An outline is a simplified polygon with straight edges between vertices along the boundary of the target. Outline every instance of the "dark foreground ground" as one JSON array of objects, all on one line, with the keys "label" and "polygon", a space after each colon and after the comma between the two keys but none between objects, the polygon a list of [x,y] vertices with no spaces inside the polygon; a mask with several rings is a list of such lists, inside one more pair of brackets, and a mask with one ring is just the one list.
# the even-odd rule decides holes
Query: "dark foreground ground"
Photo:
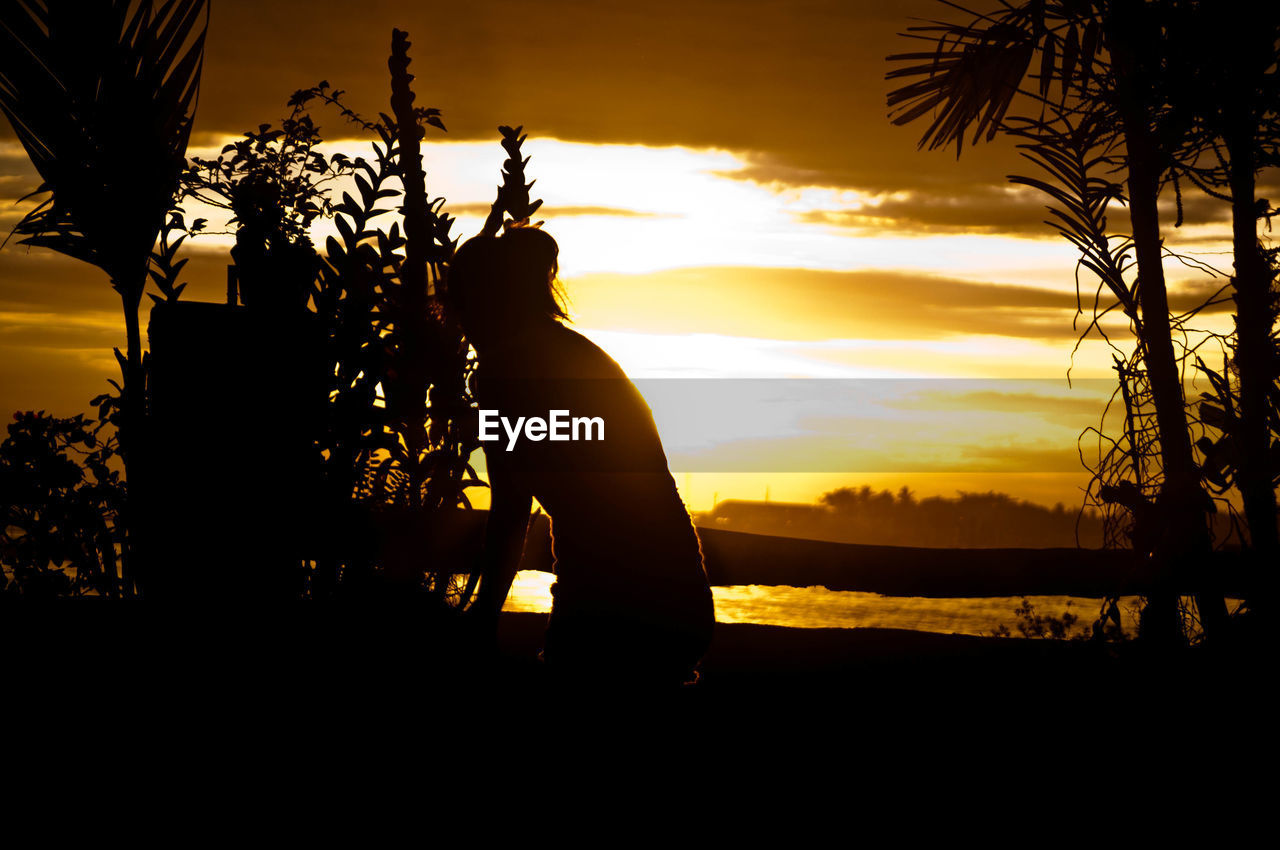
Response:
[{"label": "dark foreground ground", "polygon": [[[1254,816],[1272,823],[1275,750],[1275,665],[1257,643],[1160,655],[1135,646],[1111,647],[864,629],[804,630],[752,625],[719,625],[698,686],[667,693],[621,692],[551,683],[536,658],[545,616],[504,614],[495,652],[479,652],[407,607],[158,611],[133,605],[0,606],[0,722],[8,788],[62,801],[61,819],[85,796],[125,794],[128,824],[179,814],[175,836],[192,836],[236,816],[265,811],[326,826],[346,812],[371,825],[393,810],[413,814],[427,834],[449,818],[481,832],[502,824],[539,832],[624,809],[609,827],[609,837],[657,829],[669,818],[718,836],[728,825],[758,835],[762,823],[784,824],[781,846],[871,839],[881,828],[903,838],[966,828],[999,845],[1052,838],[1092,841],[1123,820],[1149,839],[1149,824],[1200,825],[1219,837],[1241,834],[1239,825]],[[182,815],[193,799],[208,807],[208,817]],[[804,833],[825,817],[841,832]],[[516,817],[509,801],[521,800],[533,810]]]},{"label": "dark foreground ground", "polygon": [[409,607],[158,611],[125,605],[70,604],[0,608],[0,636],[9,708],[43,696],[91,704],[137,701],[172,712],[268,713],[303,706],[310,717],[345,716],[436,710],[475,714],[491,708],[521,718],[605,717],[647,705],[660,716],[695,716],[713,728],[754,724],[760,734],[782,734],[781,718],[804,722],[808,734],[826,734],[849,725],[886,734],[927,733],[935,727],[962,724],[976,733],[1058,735],[1103,728],[1118,737],[1144,736],[1166,721],[1209,731],[1225,746],[1244,745],[1273,706],[1274,657],[1257,638],[1242,637],[1230,644],[1162,654],[1135,644],[1116,645],[987,638],[880,629],[801,629],[719,623],[698,685],[666,693],[604,691],[589,684],[549,682],[537,658],[546,615],[503,614],[495,651],[481,651],[449,629],[429,628]]},{"label": "dark foreground ground", "polygon": [[[295,811],[283,802],[293,793],[338,812],[350,803],[335,788],[365,789],[378,800],[429,783],[438,790],[406,811],[451,813],[497,794],[525,799],[539,809],[536,824],[582,810],[573,800],[626,800],[653,816],[696,811],[713,798],[733,801],[731,821],[740,825],[820,811],[843,822],[905,807],[913,811],[893,829],[953,828],[932,806],[950,801],[986,834],[1024,811],[1040,834],[1086,812],[1135,818],[1135,800],[1150,800],[1144,815],[1170,824],[1189,811],[1217,832],[1250,812],[1267,812],[1275,758],[1275,665],[1256,642],[1159,655],[1134,645],[1115,647],[868,629],[804,629],[719,624],[698,685],[664,694],[549,682],[537,658],[545,615],[503,614],[496,650],[480,652],[448,630],[432,629],[408,606],[170,611],[74,602],[48,606],[0,606],[0,720],[11,779],[23,788],[122,787],[122,770],[141,770],[170,795],[188,799],[192,775],[216,788],[216,800]],[[99,779],[88,783],[85,764],[98,765]]]}]

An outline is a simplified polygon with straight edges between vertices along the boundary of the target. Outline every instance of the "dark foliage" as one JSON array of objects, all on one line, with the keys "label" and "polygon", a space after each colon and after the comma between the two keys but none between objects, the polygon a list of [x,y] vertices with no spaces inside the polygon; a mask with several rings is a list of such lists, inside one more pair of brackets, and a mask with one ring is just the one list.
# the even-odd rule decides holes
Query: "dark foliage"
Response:
[{"label": "dark foliage", "polygon": [[88,594],[114,596],[120,593],[117,565],[123,539],[119,519],[126,491],[115,460],[119,452],[112,421],[117,411],[115,400],[105,395],[95,400],[104,419],[96,421],[81,415],[69,418],[54,418],[42,412],[17,412],[0,447],[0,574],[0,592],[33,597]]}]

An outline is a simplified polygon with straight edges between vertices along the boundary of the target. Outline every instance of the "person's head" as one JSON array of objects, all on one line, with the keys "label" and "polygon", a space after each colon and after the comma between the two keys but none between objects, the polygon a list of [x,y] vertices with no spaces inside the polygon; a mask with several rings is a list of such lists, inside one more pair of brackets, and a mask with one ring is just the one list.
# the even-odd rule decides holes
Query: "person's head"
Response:
[{"label": "person's head", "polygon": [[481,345],[515,332],[535,322],[568,319],[559,299],[555,279],[558,268],[558,246],[550,235],[539,229],[527,227],[509,227],[501,237],[483,235],[472,238],[459,247],[450,263],[447,284],[449,307],[456,315],[469,339]]}]

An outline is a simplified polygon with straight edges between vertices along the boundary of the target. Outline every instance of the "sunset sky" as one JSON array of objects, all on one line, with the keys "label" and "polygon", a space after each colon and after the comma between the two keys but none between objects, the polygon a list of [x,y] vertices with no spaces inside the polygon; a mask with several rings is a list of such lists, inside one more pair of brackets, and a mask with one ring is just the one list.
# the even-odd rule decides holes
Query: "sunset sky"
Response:
[{"label": "sunset sky", "polygon": [[[886,55],[919,47],[895,36],[919,16],[945,13],[935,2],[489,2],[481,4],[214,1],[192,153],[207,157],[244,129],[282,118],[289,93],[327,79],[362,114],[387,109],[386,57],[392,26],[409,31],[419,104],[441,108],[448,133],[430,132],[424,149],[428,186],[458,218],[455,235],[474,235],[491,201],[503,157],[495,127],[523,124],[546,229],[557,238],[574,325],[609,351],[635,378],[824,378],[884,389],[791,411],[776,422],[750,408],[706,427],[680,402],[649,397],[689,507],[707,510],[714,496],[810,500],[839,484],[910,485],[926,494],[993,488],[1047,503],[1079,504],[1077,434],[1097,421],[1109,392],[1107,381],[1065,382],[1076,337],[1075,251],[1046,225],[1040,196],[1008,186],[1006,174],[1031,171],[1007,142],[965,149],[964,154],[916,151],[923,124],[894,128],[886,117]],[[110,349],[125,344],[119,303],[99,269],[11,243],[0,252],[0,410],[43,408],[63,416],[82,411],[118,372]],[[1229,208],[1189,196],[1185,226],[1166,226],[1170,246],[1229,268]],[[39,182],[7,125],[0,128],[0,225],[6,232],[27,208],[13,203]],[[230,239],[210,236],[191,243],[187,298],[221,301]],[[1168,265],[1174,309],[1186,309],[1223,284],[1172,261]],[[369,146],[334,111],[315,109],[330,151],[366,154]],[[709,471],[696,453],[746,448],[776,463],[754,471]],[[1109,379],[1112,354],[1095,338],[1075,353],[1073,379]],[[779,459],[798,444],[828,452],[830,469]],[[1202,325],[1226,330],[1230,317],[1222,311],[1203,318]]]}]

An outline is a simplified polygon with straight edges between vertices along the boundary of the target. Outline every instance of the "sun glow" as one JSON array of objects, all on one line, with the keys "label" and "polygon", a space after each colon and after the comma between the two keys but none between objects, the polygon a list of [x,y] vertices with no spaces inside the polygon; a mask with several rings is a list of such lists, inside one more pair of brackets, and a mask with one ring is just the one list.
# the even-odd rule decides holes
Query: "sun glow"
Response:
[{"label": "sun glow", "polygon": [[[901,193],[871,194],[828,187],[761,183],[746,179],[748,156],[724,150],[575,143],[532,136],[524,146],[545,226],[560,244],[561,275],[575,326],[617,359],[634,379],[827,379],[1016,378],[1064,382],[1068,367],[1075,378],[1110,378],[1112,352],[1099,341],[1070,354],[1076,255],[1062,239],[971,232],[921,231],[866,214],[911,200]],[[771,487],[805,500],[849,480],[849,473],[917,479],[930,472],[969,479],[1003,474],[964,454],[980,441],[1002,447],[1011,459],[1024,451],[1044,488],[1062,488],[1062,476],[1082,480],[1039,451],[1051,445],[1069,454],[1082,427],[1023,421],[1009,431],[1007,415],[978,421],[942,407],[876,419],[864,410],[826,411],[848,419],[843,437],[802,427],[795,409],[776,422],[777,409],[721,410],[748,429],[718,428],[675,411],[670,403],[651,399],[674,468],[690,502],[706,506],[717,494],[756,497]],[[436,141],[423,147],[428,189],[456,217],[453,234],[462,241],[479,231],[500,176],[501,150],[492,143]],[[225,212],[188,202],[186,219],[208,218],[213,232],[188,242],[197,251],[224,254],[232,242]],[[367,143],[350,139],[326,143],[324,152],[371,156]],[[774,468],[733,471],[735,451],[747,458],[774,455]],[[851,454],[847,436],[855,431],[875,445],[875,456]],[[311,236],[320,250],[336,229],[331,221],[319,220]],[[190,151],[203,158],[217,157],[221,144]],[[845,273],[883,275],[883,279],[831,277]],[[330,185],[335,197],[352,188],[338,181]],[[708,457],[718,457],[721,467],[707,469]],[[814,457],[830,459],[824,472]]]},{"label": "sun glow", "polygon": [[[1029,274],[1042,280],[1058,280],[1071,250],[1057,241],[967,234],[921,236],[862,228],[840,228],[804,219],[811,211],[857,211],[872,202],[874,196],[854,191],[757,183],[743,178],[748,162],[727,150],[579,143],[533,137],[526,142],[530,174],[538,179],[533,194],[545,201],[538,215],[561,244],[561,271],[568,278],[594,272],[637,273],[692,266],[743,266],[827,269],[910,268],[990,280],[997,274],[1026,283]],[[479,230],[500,177],[501,151],[494,143],[434,142],[423,147],[429,194],[446,198],[443,210],[456,216],[454,235],[465,239]],[[371,157],[367,143],[340,139],[323,145],[324,152]],[[188,218],[207,217],[216,231],[227,216],[196,204],[189,204]],[[318,222],[313,237],[318,244],[336,232],[331,222]],[[196,157],[217,157],[220,144],[191,150]],[[333,184],[336,196],[351,187]]]}]

